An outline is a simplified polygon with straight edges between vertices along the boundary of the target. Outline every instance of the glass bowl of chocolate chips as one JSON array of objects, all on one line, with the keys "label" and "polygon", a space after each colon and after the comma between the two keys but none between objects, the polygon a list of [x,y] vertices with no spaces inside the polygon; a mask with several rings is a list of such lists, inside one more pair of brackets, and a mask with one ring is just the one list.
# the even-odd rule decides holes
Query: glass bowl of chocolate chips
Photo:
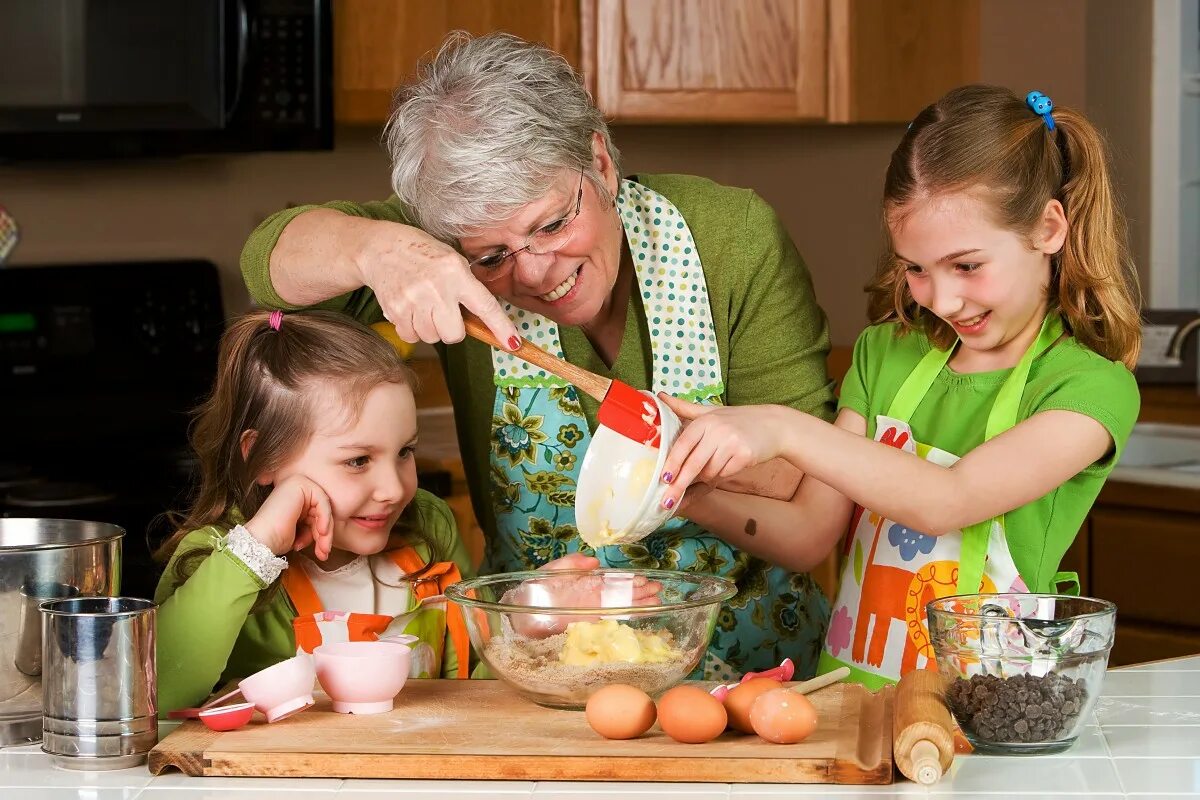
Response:
[{"label": "glass bowl of chocolate chips", "polygon": [[946,699],[959,727],[977,752],[999,754],[1042,754],[1064,751],[1074,743],[1091,712],[1100,690],[1114,638],[1116,606],[1108,601],[1090,598],[1047,594],[1002,593],[953,596],[934,600],[927,605],[928,626],[940,673],[946,678]]}]

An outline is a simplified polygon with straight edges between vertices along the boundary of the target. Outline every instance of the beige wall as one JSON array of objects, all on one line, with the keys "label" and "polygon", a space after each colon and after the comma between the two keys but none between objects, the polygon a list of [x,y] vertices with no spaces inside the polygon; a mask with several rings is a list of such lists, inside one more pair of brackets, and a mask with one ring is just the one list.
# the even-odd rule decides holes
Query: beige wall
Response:
[{"label": "beige wall", "polygon": [[[241,244],[260,218],[287,204],[337,199],[373,199],[387,194],[386,161],[371,130],[339,131],[337,149],[331,153],[242,155],[124,163],[0,167],[0,200],[22,224],[23,240],[13,257],[16,264],[168,257],[204,257],[220,265],[227,312],[241,311],[248,304],[236,265]],[[850,345],[865,321],[862,287],[871,274],[879,246],[877,207],[884,170],[901,125],[837,127],[618,127],[615,134],[628,171],[674,171],[702,174],[721,182],[754,188],[775,206],[811,267],[819,298],[830,316],[835,344]],[[981,58],[981,79],[1025,91],[1037,87],[1062,104],[1082,105],[1092,96],[1084,50],[1106,30],[1102,24],[1088,25],[1083,0],[983,0]]]},{"label": "beige wall", "polygon": [[1131,251],[1144,286],[1148,288],[1151,178],[1151,57],[1153,25],[1153,3],[1122,0],[1089,0],[1087,27],[1087,107],[1091,120],[1106,132],[1113,155],[1114,173],[1129,221]]},{"label": "beige wall", "polygon": [[320,202],[331,199],[375,199],[388,193],[387,161],[370,131],[347,131],[338,133],[336,150],[326,153],[283,153],[193,157],[173,159],[0,167],[0,201],[21,225],[22,239],[12,259],[21,264],[185,257],[211,259],[220,269],[227,314],[239,312],[249,305],[237,266],[241,245],[259,220],[290,203]]}]

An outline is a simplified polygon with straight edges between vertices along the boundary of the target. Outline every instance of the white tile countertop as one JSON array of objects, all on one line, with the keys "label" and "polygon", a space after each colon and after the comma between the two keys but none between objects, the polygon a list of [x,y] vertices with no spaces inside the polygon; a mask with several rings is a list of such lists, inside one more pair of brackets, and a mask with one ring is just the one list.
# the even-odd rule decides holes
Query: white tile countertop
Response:
[{"label": "white tile countertop", "polygon": [[[0,750],[0,797],[4,800],[182,800],[265,800],[296,793],[296,800],[377,800],[389,794],[407,797],[584,800],[612,797],[633,800],[711,799],[764,800],[794,796],[834,796],[840,798],[891,798],[931,795],[941,798],[998,797],[1046,800],[1086,797],[1097,798],[1200,797],[1200,656],[1109,671],[1093,719],[1077,743],[1065,753],[1040,757],[958,756],[943,781],[928,790],[905,780],[886,787],[758,784],[604,783],[226,778],[191,777],[175,772],[152,777],[144,767],[109,772],[82,772],[59,769],[36,745]],[[177,723],[162,723],[163,735]]]}]

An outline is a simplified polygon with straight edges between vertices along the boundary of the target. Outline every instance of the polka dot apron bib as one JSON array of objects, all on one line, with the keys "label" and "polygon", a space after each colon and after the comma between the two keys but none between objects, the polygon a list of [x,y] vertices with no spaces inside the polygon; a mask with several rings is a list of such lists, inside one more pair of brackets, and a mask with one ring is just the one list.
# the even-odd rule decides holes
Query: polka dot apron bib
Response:
[{"label": "polka dot apron bib", "polygon": [[[803,675],[813,673],[828,609],[817,585],[806,575],[793,575],[744,554],[693,523],[676,517],[640,542],[592,550],[581,541],[575,522],[574,506],[580,463],[592,437],[575,387],[506,352],[492,348],[493,380],[496,390],[490,447],[490,479],[497,531],[486,547],[485,573],[531,569],[575,551],[595,555],[605,567],[685,570],[722,575],[737,581],[740,593],[722,608],[710,648],[694,677],[729,680],[745,671],[775,667],[785,655],[795,660]],[[653,361],[653,389],[699,403],[720,404],[724,387],[705,278],[691,233],[679,210],[662,195],[626,179],[618,190],[617,205],[635,267],[637,284],[645,308]],[[521,336],[551,353],[564,358],[556,323],[540,315],[504,303]]]}]

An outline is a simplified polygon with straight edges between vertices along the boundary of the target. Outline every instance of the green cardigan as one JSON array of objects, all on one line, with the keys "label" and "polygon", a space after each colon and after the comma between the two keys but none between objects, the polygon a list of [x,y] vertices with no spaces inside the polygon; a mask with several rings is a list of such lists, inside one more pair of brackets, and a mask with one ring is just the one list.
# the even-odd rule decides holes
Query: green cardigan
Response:
[{"label": "green cardigan", "polygon": [[[227,549],[215,549],[228,530],[216,525],[189,532],[173,553],[156,591],[158,698],[160,716],[174,709],[200,705],[216,687],[245,677],[297,654],[292,622],[297,613],[285,592],[279,589],[263,607],[251,612],[266,584]],[[437,544],[438,552],[454,561],[465,579],[474,574],[451,512],[443,501],[420,489],[414,498],[425,533]],[[181,556],[196,549],[210,552],[183,584],[177,586],[174,565]],[[444,677],[456,674],[459,657],[447,633],[441,673]],[[431,558],[425,543],[413,545],[423,559]]]},{"label": "green cardigan", "polygon": [[[833,382],[828,379],[826,364],[829,342],[827,319],[816,301],[808,269],[773,209],[752,190],[723,186],[702,178],[680,175],[639,175],[631,178],[668,198],[682,213],[693,235],[704,270],[715,327],[726,392],[722,399],[726,405],[780,403],[831,420],[834,414]],[[490,348],[471,339],[439,348],[452,401],[462,456],[476,518],[490,539],[496,527],[487,472],[494,396]],[[269,274],[269,256],[285,226],[301,212],[324,207],[356,216],[409,224],[402,206],[394,196],[385,201],[328,203],[321,206],[301,206],[277,213],[261,223],[246,242],[240,264],[251,296],[263,307],[293,309],[274,291]],[[651,387],[651,346],[640,291],[631,292],[623,339],[612,369],[607,368],[578,327],[559,326],[566,359],[596,373],[621,380],[637,388]],[[346,312],[369,324],[383,319],[371,289],[364,288],[323,302],[319,307]],[[589,425],[595,431],[597,404],[589,397],[581,396]]]}]

